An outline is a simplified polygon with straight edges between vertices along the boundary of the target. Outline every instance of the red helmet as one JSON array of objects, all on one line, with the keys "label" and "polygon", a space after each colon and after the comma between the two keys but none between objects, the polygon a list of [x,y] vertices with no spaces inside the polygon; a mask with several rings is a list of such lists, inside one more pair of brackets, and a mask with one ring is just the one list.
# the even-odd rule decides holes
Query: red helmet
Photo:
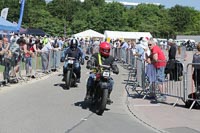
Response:
[{"label": "red helmet", "polygon": [[99,47],[99,51],[102,56],[107,57],[110,55],[110,48],[111,50],[110,44],[106,42],[102,42]]}]

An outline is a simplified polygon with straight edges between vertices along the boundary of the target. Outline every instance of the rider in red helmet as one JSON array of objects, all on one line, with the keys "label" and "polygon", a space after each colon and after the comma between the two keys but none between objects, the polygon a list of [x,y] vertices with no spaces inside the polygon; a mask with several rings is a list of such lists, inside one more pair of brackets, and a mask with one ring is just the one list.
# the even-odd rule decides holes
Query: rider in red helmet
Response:
[{"label": "rider in red helmet", "polygon": [[110,48],[111,50],[110,44],[106,42],[102,42],[99,47],[99,51],[101,55],[101,56],[105,57],[109,57],[110,53]]},{"label": "rider in red helmet", "polygon": [[[96,66],[97,68],[100,64],[104,65],[108,65],[111,66],[113,73],[118,74],[119,72],[119,70],[115,62],[115,61],[114,57],[110,55],[110,51],[111,47],[109,43],[105,42],[101,42],[103,43],[100,43],[99,48],[99,53],[94,53],[90,58],[90,60],[88,60],[86,68],[90,69],[92,66]],[[91,99],[90,98],[92,95],[92,90],[94,87],[94,78],[95,74],[94,73],[90,73],[90,75],[87,81],[87,90],[85,100]],[[109,93],[108,100],[107,100],[109,104],[113,102],[110,100],[110,96],[113,86],[114,82],[112,78],[109,79],[111,87],[109,91]],[[101,59],[101,61],[98,60]]]}]

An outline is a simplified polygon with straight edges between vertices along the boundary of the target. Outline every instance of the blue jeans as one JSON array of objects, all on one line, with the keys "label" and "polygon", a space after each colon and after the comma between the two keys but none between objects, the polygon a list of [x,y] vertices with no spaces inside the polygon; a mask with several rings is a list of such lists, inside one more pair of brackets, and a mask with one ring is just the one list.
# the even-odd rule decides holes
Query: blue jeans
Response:
[{"label": "blue jeans", "polygon": [[52,56],[53,59],[52,64],[53,69],[55,69],[59,68],[59,67],[60,63],[59,65],[60,61],[59,58],[60,60],[60,51],[53,51]]},{"label": "blue jeans", "polygon": [[157,83],[162,84],[165,80],[165,72],[164,74],[165,67],[159,67],[161,68],[156,68],[156,76],[157,82],[156,80]]},{"label": "blue jeans", "polygon": [[[73,64],[74,66],[73,72],[76,74],[78,80],[81,76],[81,67],[79,62],[77,61]],[[67,60],[64,64],[63,69],[63,74],[66,72],[68,64]]]},{"label": "blue jeans", "polygon": [[48,70],[49,62],[49,52],[44,52],[41,54],[42,68],[43,71],[47,71]]},{"label": "blue jeans", "polygon": [[25,63],[26,75],[28,76],[30,73],[31,75],[30,71],[32,68],[32,57],[25,57]]}]

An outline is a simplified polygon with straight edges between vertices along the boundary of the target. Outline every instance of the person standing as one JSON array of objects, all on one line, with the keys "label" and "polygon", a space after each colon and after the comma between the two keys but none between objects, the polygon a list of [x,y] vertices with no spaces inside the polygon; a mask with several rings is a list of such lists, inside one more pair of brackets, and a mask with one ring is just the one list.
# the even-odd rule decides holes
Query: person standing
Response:
[{"label": "person standing", "polygon": [[174,80],[177,76],[176,77],[177,73],[175,69],[175,68],[176,62],[175,64],[176,60],[175,62],[176,58],[176,54],[177,48],[175,42],[174,43],[173,39],[169,39],[168,42],[169,49],[168,54],[168,61],[170,68],[167,69],[169,69],[168,72],[169,70],[170,80]]},{"label": "person standing", "polygon": [[196,94],[199,99],[200,97],[200,75],[199,77],[200,73],[200,41],[197,45],[197,51],[193,56],[192,64],[193,63],[197,64],[195,65],[193,65],[194,70],[193,71],[192,77],[194,81],[194,84],[196,88]]},{"label": "person standing", "polygon": [[151,51],[151,53],[149,57],[149,62],[153,64],[156,70],[156,84],[158,88],[161,93],[161,94],[156,97],[157,100],[162,102],[166,100],[166,97],[162,94],[164,90],[163,81],[164,83],[165,78],[165,74],[164,72],[166,64],[166,60],[165,56],[163,52],[157,44],[156,46],[156,42],[154,40],[150,39],[148,42],[148,46]]},{"label": "person standing", "polygon": [[168,54],[168,60],[175,60],[176,58],[176,54],[177,48],[175,42],[174,43],[173,39],[169,39],[168,42],[169,47],[170,46]]},{"label": "person standing", "polygon": [[40,50],[41,54],[42,68],[42,72],[48,74],[50,72],[49,67],[50,63],[49,65],[50,61],[50,57],[49,59],[50,55],[50,53],[52,50],[53,49],[51,40],[49,39],[46,45],[44,45],[44,47]]},{"label": "person standing", "polygon": [[121,50],[122,54],[122,59],[123,65],[124,63],[127,64],[127,58],[126,60],[127,55],[126,57],[128,47],[129,47],[127,42],[123,39],[121,41],[121,48],[122,52]]},{"label": "person standing", "polygon": [[5,68],[3,73],[5,82],[8,83],[10,82],[10,78],[9,73],[11,69],[11,57],[12,55],[9,49],[10,48],[10,44],[8,38],[6,37],[3,38],[3,42],[4,56],[4,64]]},{"label": "person standing", "polygon": [[136,56],[141,59],[142,59],[142,57],[144,54],[144,48],[142,42],[143,37],[140,37],[140,38],[137,43],[135,47],[135,52],[134,56]]}]

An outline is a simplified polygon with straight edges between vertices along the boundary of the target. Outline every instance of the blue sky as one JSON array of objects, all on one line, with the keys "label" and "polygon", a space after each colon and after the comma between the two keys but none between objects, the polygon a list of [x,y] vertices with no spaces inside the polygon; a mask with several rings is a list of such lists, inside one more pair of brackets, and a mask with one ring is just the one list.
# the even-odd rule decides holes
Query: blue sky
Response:
[{"label": "blue sky", "polygon": [[194,7],[196,10],[200,10],[200,0],[114,0],[117,1],[122,1],[131,2],[140,3],[144,2],[155,3],[160,3],[160,4],[165,6],[166,8],[170,8],[176,5],[176,4],[184,6]]},{"label": "blue sky", "polygon": [[[176,5],[176,4],[184,6],[194,7],[195,9],[200,11],[200,0],[113,0],[116,1],[120,1],[131,2],[140,3],[144,2],[155,3],[160,3],[160,4],[165,6],[166,8],[170,8]],[[52,1],[50,0],[45,0],[48,1]]]}]

